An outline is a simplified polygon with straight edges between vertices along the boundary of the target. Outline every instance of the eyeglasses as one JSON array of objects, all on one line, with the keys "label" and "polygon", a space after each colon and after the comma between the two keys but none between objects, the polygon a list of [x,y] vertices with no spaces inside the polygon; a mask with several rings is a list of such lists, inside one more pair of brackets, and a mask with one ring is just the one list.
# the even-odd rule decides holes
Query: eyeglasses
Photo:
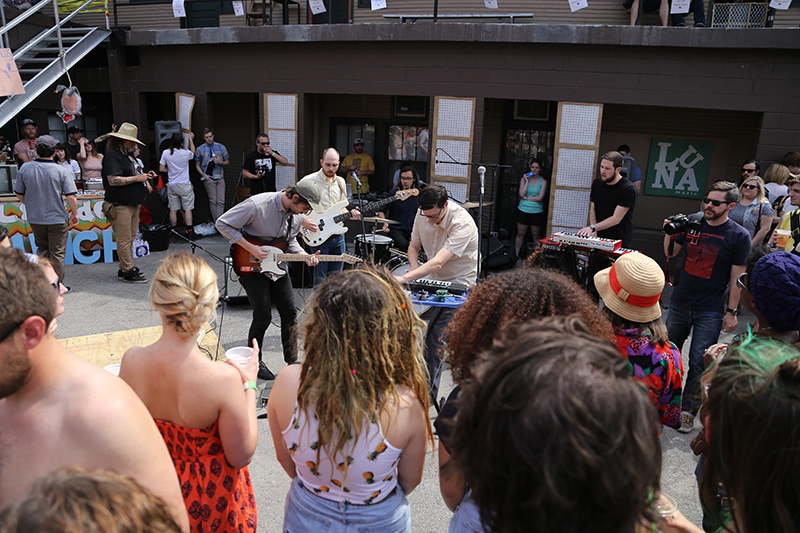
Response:
[{"label": "eyeglasses", "polygon": [[741,187],[744,189],[758,189],[758,185],[752,184],[745,184]]},{"label": "eyeglasses", "polygon": [[424,213],[422,209],[419,209],[419,214],[424,217],[430,220],[438,220],[442,215],[444,211],[444,208],[441,208],[439,212],[435,215],[428,215]]},{"label": "eyeglasses", "polygon": [[61,295],[60,294],[60,290],[62,286],[62,284],[59,279],[55,282],[53,282],[50,284],[54,287],[56,295],[57,296]]},{"label": "eyeglasses", "polygon": [[259,142],[259,145],[265,146],[270,145],[270,142]]},{"label": "eyeglasses", "polygon": [[749,292],[749,288],[746,283],[747,283],[747,274],[748,273],[744,272],[737,277],[736,282],[737,286],[741,289],[746,291]]},{"label": "eyeglasses", "polygon": [[24,322],[24,320],[22,321],[17,323],[7,330],[0,335],[0,343],[4,342],[7,338],[15,332]]},{"label": "eyeglasses", "polygon": [[756,169],[752,169],[742,168],[741,171],[743,173],[752,173],[756,172]]},{"label": "eyeglasses", "polygon": [[703,203],[708,204],[710,203],[716,207],[718,207],[722,204],[728,204],[732,202],[727,201],[722,201],[714,199],[712,199],[708,197],[704,197],[702,200]]}]

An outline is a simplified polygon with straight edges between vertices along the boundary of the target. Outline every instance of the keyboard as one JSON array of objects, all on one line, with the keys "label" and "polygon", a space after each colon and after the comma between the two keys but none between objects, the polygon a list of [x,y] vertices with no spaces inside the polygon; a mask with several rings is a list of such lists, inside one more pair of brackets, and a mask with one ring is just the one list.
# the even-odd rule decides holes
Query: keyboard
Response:
[{"label": "keyboard", "polygon": [[569,233],[561,232],[555,232],[552,237],[552,241],[559,243],[570,244],[586,248],[609,252],[614,252],[621,247],[621,240],[617,239],[610,239],[595,237],[587,237]]},{"label": "keyboard", "polygon": [[466,292],[468,286],[454,282],[425,279],[419,279],[403,284],[411,291],[421,291],[434,292],[438,290],[445,289],[451,294],[460,295]]}]

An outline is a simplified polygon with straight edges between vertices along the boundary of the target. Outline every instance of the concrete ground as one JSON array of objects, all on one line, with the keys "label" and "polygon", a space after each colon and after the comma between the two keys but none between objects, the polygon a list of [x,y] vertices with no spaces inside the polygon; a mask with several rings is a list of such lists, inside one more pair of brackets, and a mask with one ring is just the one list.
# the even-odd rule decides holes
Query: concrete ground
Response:
[{"label": "concrete ground", "polygon": [[[73,290],[65,296],[66,313],[58,319],[57,337],[64,338],[159,325],[158,314],[150,308],[147,296],[149,284],[127,284],[117,280],[118,263],[67,266],[66,283]],[[259,443],[250,469],[258,507],[259,531],[274,532],[281,530],[284,501],[291,481],[277,462],[267,419],[258,420],[260,430]],[[689,448],[689,442],[698,433],[698,428],[686,436],[672,429],[665,429],[661,438],[663,454],[662,490],[676,499],[680,509],[693,523],[701,524],[701,514],[694,475],[696,459]],[[436,453],[429,453],[423,481],[409,497],[414,532],[446,532],[451,515],[439,493]],[[218,308],[215,329],[224,348],[245,345],[251,316],[250,306],[226,306]],[[275,373],[284,367],[278,328],[274,325],[268,330],[264,348],[264,360]],[[135,262],[150,280],[161,261],[170,253],[192,249],[189,243],[173,243],[167,251],[156,252]],[[222,257],[228,255],[228,245],[219,235],[202,239],[198,243],[212,254]],[[196,253],[210,264],[218,273],[220,289],[223,287],[223,265],[211,258],[205,250],[197,249]],[[311,296],[311,289],[296,289],[296,303],[300,309]],[[244,293],[238,282],[229,280],[229,295],[242,297]],[[447,396],[453,386],[446,371],[442,380],[442,395]],[[753,320],[753,316],[740,316],[740,332]],[[728,342],[733,335],[722,333],[721,342]],[[668,303],[668,290],[662,300]],[[279,316],[275,313],[273,322],[279,322]],[[266,383],[259,381],[261,391]],[[436,415],[432,408],[431,419]],[[684,365],[689,368],[685,356]]]}]

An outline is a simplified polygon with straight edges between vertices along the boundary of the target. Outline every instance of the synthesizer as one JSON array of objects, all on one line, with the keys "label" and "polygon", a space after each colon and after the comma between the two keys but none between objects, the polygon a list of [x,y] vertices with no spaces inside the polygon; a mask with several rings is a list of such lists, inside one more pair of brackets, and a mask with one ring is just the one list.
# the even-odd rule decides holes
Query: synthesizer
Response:
[{"label": "synthesizer", "polygon": [[419,279],[402,284],[412,291],[420,291],[435,292],[438,290],[445,289],[451,294],[460,295],[467,291],[467,285],[454,282],[425,279]]},{"label": "synthesizer", "polygon": [[587,237],[569,233],[561,232],[555,232],[551,239],[557,243],[571,244],[575,246],[603,251],[612,253],[621,247],[621,240],[617,239],[610,239],[595,237]]}]

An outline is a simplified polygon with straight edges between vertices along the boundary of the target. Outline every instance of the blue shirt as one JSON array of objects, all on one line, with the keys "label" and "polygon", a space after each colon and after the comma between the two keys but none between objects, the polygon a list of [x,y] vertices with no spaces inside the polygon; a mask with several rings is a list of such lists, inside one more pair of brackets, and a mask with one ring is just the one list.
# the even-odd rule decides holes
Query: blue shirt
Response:
[{"label": "blue shirt", "polygon": [[[214,156],[224,161],[229,160],[229,155],[225,146],[219,143],[215,142],[210,145],[205,143],[196,148],[195,160],[199,162],[203,172],[206,173],[209,164]],[[224,167],[220,165],[215,165],[212,171],[212,178],[216,180],[222,178],[224,173]]]}]

